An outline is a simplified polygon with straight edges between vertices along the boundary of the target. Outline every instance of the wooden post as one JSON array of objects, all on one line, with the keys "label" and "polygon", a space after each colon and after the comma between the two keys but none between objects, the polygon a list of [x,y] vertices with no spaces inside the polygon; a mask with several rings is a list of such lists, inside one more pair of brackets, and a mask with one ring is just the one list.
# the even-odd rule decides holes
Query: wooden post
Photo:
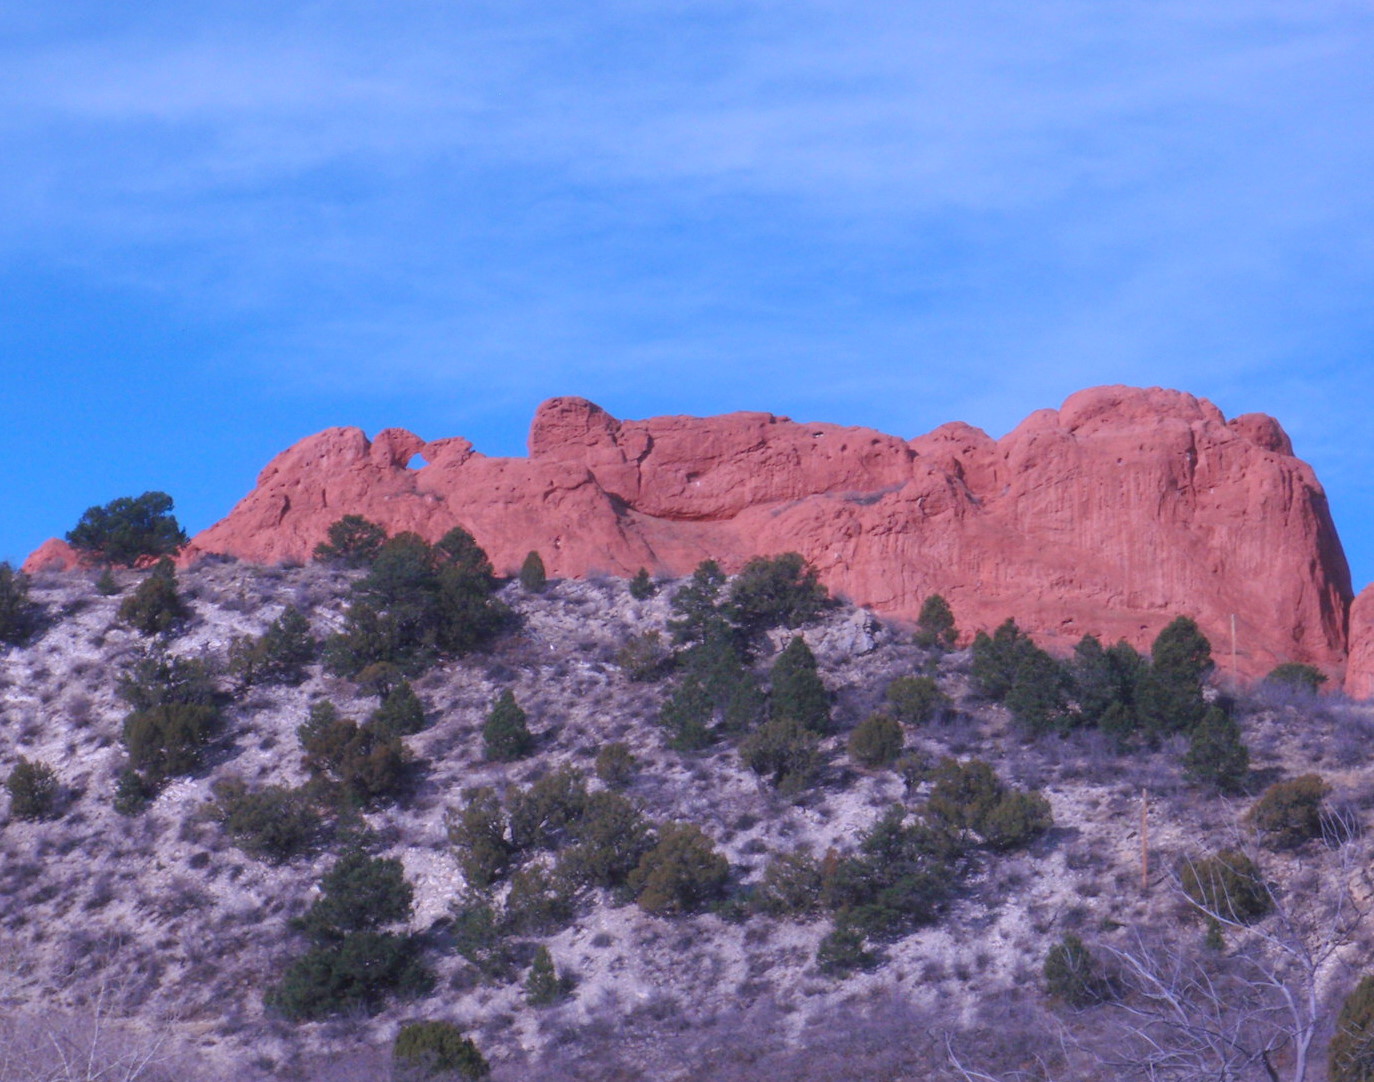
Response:
[{"label": "wooden post", "polygon": [[1141,797],[1140,820],[1141,858],[1141,884],[1142,894],[1148,894],[1149,886],[1148,822],[1148,790],[1142,789]]}]

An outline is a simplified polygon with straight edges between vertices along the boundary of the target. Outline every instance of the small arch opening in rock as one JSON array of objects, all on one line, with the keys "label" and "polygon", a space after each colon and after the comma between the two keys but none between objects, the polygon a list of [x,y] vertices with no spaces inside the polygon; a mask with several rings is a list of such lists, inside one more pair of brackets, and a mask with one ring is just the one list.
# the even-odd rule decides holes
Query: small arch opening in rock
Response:
[{"label": "small arch opening in rock", "polygon": [[407,465],[407,469],[416,470],[420,469],[429,464],[422,454],[418,452],[412,456]]}]

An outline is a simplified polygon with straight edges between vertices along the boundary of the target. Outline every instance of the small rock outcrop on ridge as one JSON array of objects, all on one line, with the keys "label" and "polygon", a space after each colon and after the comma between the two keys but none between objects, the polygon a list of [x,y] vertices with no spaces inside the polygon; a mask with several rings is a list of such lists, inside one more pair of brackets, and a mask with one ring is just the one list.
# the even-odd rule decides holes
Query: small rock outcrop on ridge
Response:
[{"label": "small rock outcrop on ridge", "polygon": [[[816,566],[829,590],[895,619],[914,619],[926,595],[945,595],[966,633],[1013,617],[1050,649],[1064,652],[1085,633],[1144,646],[1178,613],[1193,616],[1212,640],[1224,670],[1231,666],[1234,615],[1236,675],[1253,679],[1283,660],[1313,664],[1336,676],[1345,671],[1352,592],[1348,567],[1320,484],[1275,419],[1255,413],[1227,421],[1214,404],[1179,391],[1112,386],[1075,393],[1059,410],[1039,409],[1000,441],[959,422],[909,441],[868,429],[800,423],[766,413],[621,421],[582,398],[555,398],[538,407],[525,458],[487,458],[461,437],[428,442],[402,429],[387,429],[370,441],[358,428],[329,428],[281,453],[263,471],[254,490],[223,520],[196,536],[183,559],[218,552],[261,563],[307,560],[333,521],[350,512],[434,540],[456,524],[471,530],[501,572],[513,573],[530,550],[540,551],[551,577],[633,573],[640,567],[680,576],[710,556],[732,571],[753,555],[797,550]],[[1351,687],[1374,691],[1374,636],[1365,633]],[[58,566],[61,554],[45,547],[37,552]]]}]

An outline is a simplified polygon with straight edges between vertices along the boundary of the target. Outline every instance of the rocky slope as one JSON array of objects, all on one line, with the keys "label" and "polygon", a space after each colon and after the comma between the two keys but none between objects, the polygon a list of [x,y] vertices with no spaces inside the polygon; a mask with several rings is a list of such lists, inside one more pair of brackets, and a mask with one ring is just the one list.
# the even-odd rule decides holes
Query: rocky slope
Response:
[{"label": "rocky slope", "polygon": [[[126,705],[115,692],[118,680],[148,649],[206,661],[220,675],[233,636],[259,632],[289,603],[305,613],[318,636],[338,628],[351,575],[318,565],[285,569],[210,560],[179,577],[193,614],[177,638],[153,643],[117,620],[119,598],[94,595],[91,574],[40,575],[33,590],[48,619],[35,641],[0,653],[0,762],[7,772],[20,755],[53,764],[64,792],[56,818],[30,823],[10,815],[0,834],[0,953],[6,979],[0,1006],[0,1079],[10,1082],[17,1032],[50,1049],[53,1019],[70,1010],[74,1048],[89,1044],[96,1006],[107,1013],[105,1044],[162,1066],[126,1074],[129,1079],[283,1079],[384,1082],[386,1052],[400,1024],[419,1017],[454,1020],[477,1039],[502,1082],[747,1080],[952,1079],[941,1034],[978,1063],[1013,1065],[1052,1028],[1094,1039],[1103,1011],[1061,1011],[1045,998],[1039,970],[1049,947],[1074,930],[1103,952],[1154,932],[1190,943],[1201,939],[1169,879],[1178,859],[1251,838],[1242,817],[1261,784],[1318,769],[1335,789],[1330,802],[1363,823],[1371,803],[1370,708],[1308,698],[1249,703],[1238,711],[1256,772],[1252,793],[1221,797],[1186,781],[1177,740],[1120,754],[1094,731],[1032,740],[970,689],[967,652],[936,656],[862,611],[838,608],[804,629],[834,700],[835,733],[820,745],[826,766],[814,791],[790,800],[748,771],[730,740],[693,754],[670,750],[655,719],[673,681],[635,683],[615,659],[636,636],[664,630],[674,586],[637,601],[617,579],[556,582],[540,595],[504,588],[519,625],[481,653],[437,664],[415,681],[430,724],[405,742],[418,767],[406,799],[362,813],[380,853],[401,859],[416,895],[412,930],[425,935],[439,987],[423,1000],[390,1003],[381,1013],[292,1026],[264,1010],[262,995],[302,947],[286,922],[307,907],[334,855],[322,847],[278,865],[242,853],[210,812],[214,782],[233,776],[256,788],[304,781],[296,729],[322,698],[361,719],[377,704],[372,692],[312,665],[301,686],[236,690],[205,768],[168,786],[140,816],[119,816],[112,807]],[[893,769],[858,769],[844,752],[849,732],[880,703],[891,678],[930,672],[956,705],[948,719],[908,729],[907,750],[922,758],[982,756],[1010,784],[1040,788],[1052,806],[1055,828],[1024,852],[982,855],[940,921],[884,945],[881,965],[843,978],[816,968],[825,918],[775,918],[736,904],[691,916],[659,917],[599,890],[545,944],[578,981],[571,998],[551,1008],[529,1007],[517,975],[478,983],[453,948],[446,914],[465,888],[443,817],[476,784],[510,793],[563,765],[587,770],[607,741],[625,741],[639,762],[625,794],[657,821],[697,822],[728,859],[737,904],[760,883],[773,853],[849,851],[888,807],[919,807],[928,786],[908,790]],[[1312,884],[1357,869],[1363,898],[1370,889],[1364,843],[1331,850],[1314,841],[1295,854],[1261,854],[1283,897],[1315,898]],[[479,729],[495,695],[513,688],[540,740],[534,756],[512,764],[484,760]],[[1368,955],[1374,930],[1366,917],[1350,930],[1322,998],[1330,1018]],[[1140,890],[1140,792],[1150,791],[1150,888]],[[773,632],[755,667],[764,675],[788,633]],[[126,596],[142,573],[117,574]]]},{"label": "rocky slope", "polygon": [[[994,626],[1012,615],[1050,649],[1062,652],[1086,632],[1144,647],[1175,614],[1194,616],[1231,666],[1232,616],[1236,629],[1235,676],[1257,678],[1282,660],[1314,664],[1339,680],[1345,673],[1351,582],[1322,488],[1274,419],[1253,413],[1227,421],[1211,402],[1170,390],[1103,387],[1075,394],[1058,410],[1039,410],[999,441],[957,422],[910,441],[866,429],[799,423],[764,413],[620,421],[581,398],[550,399],[536,411],[526,458],[488,458],[459,437],[432,441],[392,428],[369,441],[359,428],[334,428],[301,441],[268,464],[255,488],[225,519],[196,536],[188,556],[218,552],[261,563],[305,562],[332,522],[351,512],[435,540],[455,524],[470,529],[501,571],[514,571],[529,550],[538,550],[554,576],[627,575],[643,565],[660,574],[683,575],[708,556],[734,571],[750,556],[797,550],[817,567],[830,590],[891,618],[912,619],[928,594],[944,594],[967,631]],[[1374,642],[1361,630],[1348,686],[1365,695],[1374,681]],[[62,566],[61,545],[36,552],[28,567]]]}]

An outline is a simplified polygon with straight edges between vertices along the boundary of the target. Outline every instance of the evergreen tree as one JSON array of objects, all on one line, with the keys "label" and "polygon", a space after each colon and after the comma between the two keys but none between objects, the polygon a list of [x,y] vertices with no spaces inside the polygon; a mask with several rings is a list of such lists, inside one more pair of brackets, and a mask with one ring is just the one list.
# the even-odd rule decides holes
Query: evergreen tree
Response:
[{"label": "evergreen tree", "polygon": [[680,644],[698,643],[713,635],[731,636],[734,632],[721,609],[720,595],[727,578],[715,560],[704,560],[695,570],[690,581],[679,588],[671,599],[670,606],[674,614],[668,625],[673,641]]},{"label": "evergreen tree", "polygon": [[897,760],[903,746],[903,732],[899,722],[885,714],[873,714],[858,725],[852,732],[848,742],[849,756],[863,766],[870,768],[888,767]]},{"label": "evergreen tree", "polygon": [[526,757],[534,748],[534,739],[527,725],[527,715],[517,702],[512,692],[507,688],[498,698],[487,717],[482,730],[485,758],[495,761],[513,761]]},{"label": "evergreen tree", "polygon": [[890,708],[900,721],[915,725],[927,723],[947,713],[952,705],[950,698],[938,686],[935,680],[928,676],[907,676],[895,678],[889,685],[886,692],[886,700]]},{"label": "evergreen tree", "polygon": [[397,1069],[397,1082],[426,1079],[449,1079],[478,1080],[490,1075],[490,1067],[471,1038],[464,1035],[460,1027],[448,1021],[425,1021],[405,1024],[398,1031],[393,1047],[393,1062]]},{"label": "evergreen tree", "polygon": [[802,636],[795,636],[779,654],[771,669],[771,690],[769,713],[772,720],[791,719],[809,731],[819,736],[827,735],[831,727],[830,696],[818,674],[816,658]]},{"label": "evergreen tree", "polygon": [[25,820],[41,820],[53,817],[58,813],[58,802],[61,791],[55,772],[46,762],[30,761],[20,755],[16,765],[4,781],[11,798],[10,813],[13,818]]},{"label": "evergreen tree", "polygon": [[1008,619],[989,636],[984,632],[978,632],[973,642],[970,673],[975,691],[994,701],[1002,701],[1011,690],[1018,670],[1026,652],[1034,647],[1033,642],[1019,628],[1013,619]]},{"label": "evergreen tree", "polygon": [[541,944],[536,952],[524,985],[525,999],[530,1006],[538,1008],[552,1005],[567,997],[572,983],[557,971],[547,946]]},{"label": "evergreen tree", "polygon": [[711,722],[714,714],[714,702],[698,675],[688,673],[665,701],[659,715],[659,723],[668,733],[668,747],[678,751],[688,752],[700,750],[710,745],[714,739]]},{"label": "evergreen tree", "polygon": [[532,550],[526,555],[519,572],[519,580],[522,586],[527,592],[536,593],[542,592],[547,587],[547,578],[544,563],[539,553]]},{"label": "evergreen tree", "polygon": [[1141,681],[1137,705],[1142,722],[1153,738],[1172,733],[1189,731],[1202,720],[1208,708],[1203,695],[1203,683],[1212,666],[1211,646],[1192,619],[1181,616],[1172,621],[1156,638],[1152,646],[1150,668]]},{"label": "evergreen tree", "polygon": [[427,721],[422,703],[408,680],[403,679],[386,694],[377,710],[371,716],[367,724],[376,732],[387,737],[401,737],[419,733],[426,727]]},{"label": "evergreen tree", "polygon": [[932,594],[924,600],[917,619],[917,627],[914,639],[916,644],[923,647],[945,651],[953,649],[958,637],[958,633],[952,611],[946,600],[940,594]]},{"label": "evergreen tree", "polygon": [[631,597],[641,601],[653,596],[657,588],[647,569],[642,566],[631,579],[628,587]]},{"label": "evergreen tree", "polygon": [[456,812],[451,809],[445,815],[447,835],[468,886],[480,890],[488,887],[503,877],[510,865],[515,848],[507,838],[506,819],[495,791],[487,786],[470,791],[462,811]]},{"label": "evergreen tree", "polygon": [[647,912],[657,915],[671,915],[696,911],[722,894],[729,875],[729,864],[706,835],[694,823],[670,822],[660,828],[657,843],[645,853],[629,877],[629,886],[636,891],[638,904]]},{"label": "evergreen tree", "polygon": [[359,515],[349,514],[331,524],[327,531],[327,540],[317,545],[313,554],[315,559],[354,569],[368,567],[377,556],[388,537],[384,527]]},{"label": "evergreen tree", "polygon": [[1003,701],[1021,726],[1034,734],[1066,730],[1069,726],[1070,718],[1067,695],[1069,681],[1063,666],[1046,652],[1030,643],[1020,650],[1020,660],[1011,685]]},{"label": "evergreen tree", "polygon": [[1077,935],[1070,933],[1048,952],[1043,968],[1048,994],[1074,1007],[1083,1008],[1101,1001],[1108,993],[1107,982],[1100,976],[1095,959]]},{"label": "evergreen tree", "polygon": [[188,538],[172,514],[173,499],[164,492],[149,491],[135,498],[121,497],[101,507],[89,507],[73,529],[66,534],[66,540],[72,547],[105,564],[132,566],[141,559],[170,556],[187,543]]},{"label": "evergreen tree", "polygon": [[22,643],[36,631],[39,623],[40,609],[30,600],[28,578],[20,572],[16,572],[8,562],[0,562],[0,645]]},{"label": "evergreen tree", "polygon": [[177,591],[175,569],[170,559],[162,558],[131,596],[124,599],[118,610],[118,619],[147,636],[170,634],[189,618],[190,610]]},{"label": "evergreen tree", "polygon": [[1249,754],[1242,738],[1239,726],[1229,714],[1218,706],[1211,706],[1190,733],[1189,746],[1184,757],[1185,768],[1190,777],[1201,783],[1211,785],[1224,792],[1237,792],[1243,789],[1249,773]]},{"label": "evergreen tree", "polygon": [[739,748],[741,760],[756,774],[768,778],[781,793],[796,794],[810,786],[820,765],[817,749],[817,737],[794,718],[784,715],[766,722],[741,742]]},{"label": "evergreen tree", "polygon": [[828,592],[819,582],[817,572],[798,553],[789,552],[775,557],[755,557],[749,561],[731,583],[725,609],[730,620],[746,635],[755,635],[769,628],[778,627],[798,628],[816,619],[829,601]]}]

